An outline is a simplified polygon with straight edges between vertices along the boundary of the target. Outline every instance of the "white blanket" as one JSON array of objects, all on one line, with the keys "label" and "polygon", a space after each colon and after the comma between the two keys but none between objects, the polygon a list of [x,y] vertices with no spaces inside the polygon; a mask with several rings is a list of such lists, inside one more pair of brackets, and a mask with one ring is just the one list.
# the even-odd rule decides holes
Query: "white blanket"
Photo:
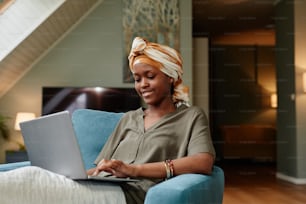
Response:
[{"label": "white blanket", "polygon": [[82,204],[86,203],[93,204],[99,203],[100,204],[122,204],[126,203],[123,191],[121,189],[119,185],[104,182],[84,181],[81,182],[72,180],[65,177],[42,169],[37,167],[25,167],[14,170],[0,173],[0,203],[3,204],[54,204]]}]

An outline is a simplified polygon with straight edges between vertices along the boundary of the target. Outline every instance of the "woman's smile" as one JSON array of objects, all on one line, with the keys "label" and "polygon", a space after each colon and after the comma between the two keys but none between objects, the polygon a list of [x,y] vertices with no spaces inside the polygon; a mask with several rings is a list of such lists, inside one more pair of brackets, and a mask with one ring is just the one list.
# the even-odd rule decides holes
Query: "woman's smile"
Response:
[{"label": "woman's smile", "polygon": [[152,94],[153,94],[153,91],[151,90],[146,90],[141,92],[143,98],[147,98],[148,97]]}]

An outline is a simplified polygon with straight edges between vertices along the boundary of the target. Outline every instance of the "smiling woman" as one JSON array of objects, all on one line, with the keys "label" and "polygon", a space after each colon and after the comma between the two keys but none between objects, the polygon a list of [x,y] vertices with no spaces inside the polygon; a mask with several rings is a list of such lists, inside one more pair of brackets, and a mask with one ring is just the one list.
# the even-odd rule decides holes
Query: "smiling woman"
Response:
[{"label": "smiling woman", "polygon": [[7,10],[8,8],[11,4],[15,2],[15,0],[0,0],[0,15],[5,12],[6,8]]}]

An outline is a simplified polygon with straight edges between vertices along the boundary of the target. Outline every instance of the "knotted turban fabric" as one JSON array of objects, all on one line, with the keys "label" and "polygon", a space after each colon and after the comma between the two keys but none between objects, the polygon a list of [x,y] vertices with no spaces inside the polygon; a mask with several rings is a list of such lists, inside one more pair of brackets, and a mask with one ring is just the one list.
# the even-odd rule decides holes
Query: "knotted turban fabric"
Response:
[{"label": "knotted turban fabric", "polygon": [[188,88],[182,82],[183,69],[182,68],[182,59],[179,53],[174,49],[167,46],[155,43],[149,42],[145,39],[138,37],[136,37],[133,41],[131,50],[128,58],[129,60],[129,66],[131,71],[133,72],[133,65],[140,63],[144,63],[152,66],[159,69],[164,73],[170,77],[174,79],[174,91],[172,99],[175,104],[182,103],[188,105],[189,99],[188,92]]}]

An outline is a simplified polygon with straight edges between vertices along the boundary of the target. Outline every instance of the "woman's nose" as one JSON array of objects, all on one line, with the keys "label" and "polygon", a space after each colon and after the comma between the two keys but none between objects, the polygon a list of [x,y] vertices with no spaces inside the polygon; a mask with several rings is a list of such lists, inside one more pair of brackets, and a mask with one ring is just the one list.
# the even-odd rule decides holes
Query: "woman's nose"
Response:
[{"label": "woman's nose", "polygon": [[141,86],[144,87],[148,86],[149,83],[148,82],[146,79],[142,79],[144,80],[141,80]]}]

